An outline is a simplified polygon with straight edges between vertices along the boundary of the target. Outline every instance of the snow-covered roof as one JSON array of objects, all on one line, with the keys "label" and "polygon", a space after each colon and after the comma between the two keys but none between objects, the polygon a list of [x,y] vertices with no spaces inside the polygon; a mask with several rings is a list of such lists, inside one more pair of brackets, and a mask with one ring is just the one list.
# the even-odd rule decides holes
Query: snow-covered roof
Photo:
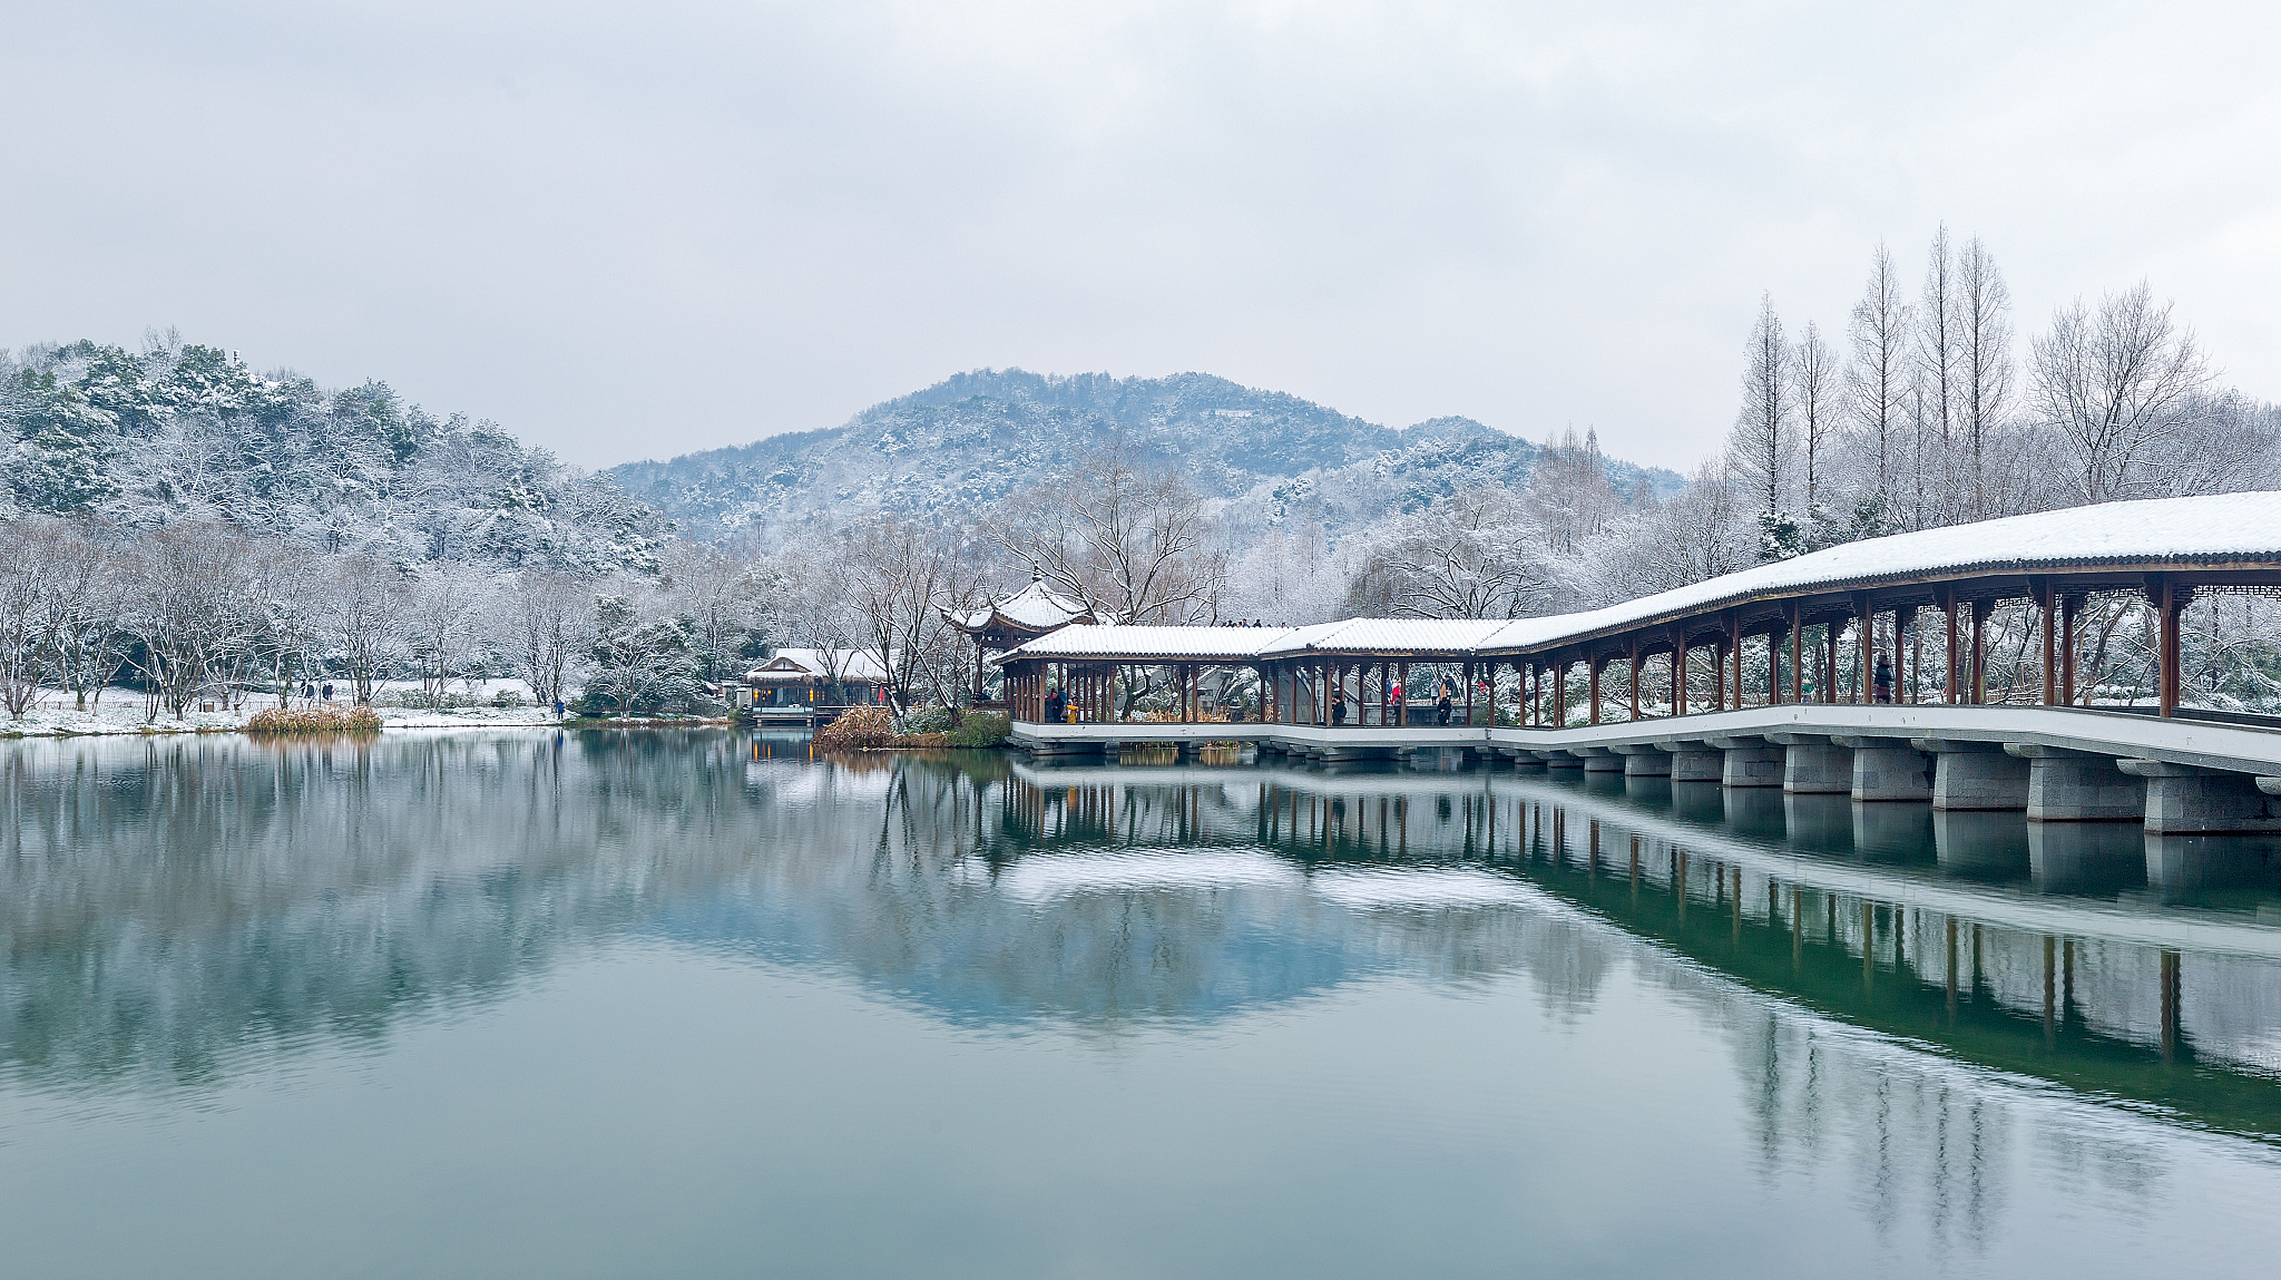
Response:
[{"label": "snow-covered roof", "polygon": [[887,681],[887,673],[870,650],[842,649],[831,651],[837,662],[827,660],[826,651],[812,648],[783,648],[767,661],[746,673],[745,684],[769,684],[799,682],[827,677],[835,668],[841,681],[882,682]]},{"label": "snow-covered roof", "polygon": [[2281,560],[2281,492],[2256,492],[2098,504],[1862,540],[1590,611],[1515,620],[1481,646],[1487,652],[1535,649],[1738,604],[1753,597],[1806,595],[1848,589],[1866,589],[1899,580],[2134,565],[2204,566],[2248,558],[2268,565]]},{"label": "snow-covered roof", "polygon": [[1313,651],[1353,653],[1391,653],[1467,651],[1480,647],[1508,625],[1504,620],[1455,620],[1358,618],[1296,629],[1291,641],[1265,652],[1275,656]]},{"label": "snow-covered roof", "polygon": [[2108,568],[2281,567],[2281,492],[2261,492],[2101,504],[1863,540],[1594,610],[1509,621],[1354,619],[1295,628],[1151,627],[1074,627],[1031,641],[1005,657],[1082,658],[1241,660],[1315,652],[1368,653],[1505,654],[1554,648],[1585,639],[1714,611],[1752,600],[1870,589],[1900,581]]},{"label": "snow-covered roof", "polygon": [[1025,657],[1081,661],[1152,661],[1171,658],[1192,658],[1204,660],[1252,660],[1296,634],[1298,629],[1281,627],[1145,626],[1070,626],[1024,644],[1011,653]]},{"label": "snow-covered roof", "polygon": [[1033,580],[1027,587],[982,609],[945,613],[953,624],[966,631],[978,631],[995,623],[1018,630],[1047,631],[1092,618],[1093,612],[1081,602],[1055,592],[1041,580]]}]

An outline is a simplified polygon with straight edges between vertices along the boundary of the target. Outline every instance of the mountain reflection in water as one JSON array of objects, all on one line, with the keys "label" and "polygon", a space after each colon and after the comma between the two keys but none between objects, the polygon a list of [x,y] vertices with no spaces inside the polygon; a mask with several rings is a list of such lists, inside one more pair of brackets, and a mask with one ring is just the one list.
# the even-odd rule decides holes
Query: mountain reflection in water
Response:
[{"label": "mountain reflection in water", "polygon": [[400,1019],[500,998],[526,979],[631,938],[847,976],[882,998],[986,1036],[1061,1033],[1110,1046],[1139,1030],[1197,1030],[1395,976],[1464,992],[1517,976],[1555,1021],[1584,1017],[1619,971],[1667,995],[1724,1045],[1767,1172],[1844,1153],[1877,1215],[1921,1204],[1943,1240],[1978,1240],[2004,1208],[2003,1150],[2032,1140],[2102,1194],[2128,1199],[2161,1173],[2145,1142],[2105,1121],[2020,1123],[2018,1084],[2058,1089],[2058,1105],[2281,1142],[2281,939],[2270,845],[2256,841],[2151,841],[2134,827],[2029,825],[2018,818],[1635,779],[1181,766],[1035,767],[993,755],[812,760],[796,739],[635,732],[269,744],[231,738],[25,742],[0,747],[0,1083],[37,1090],[199,1089],[316,1045],[385,1040]]}]

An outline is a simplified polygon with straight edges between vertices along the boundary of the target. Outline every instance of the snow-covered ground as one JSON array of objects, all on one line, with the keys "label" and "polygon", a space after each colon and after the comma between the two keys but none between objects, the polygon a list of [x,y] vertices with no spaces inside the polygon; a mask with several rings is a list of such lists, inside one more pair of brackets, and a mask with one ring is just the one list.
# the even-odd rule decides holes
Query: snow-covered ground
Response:
[{"label": "snow-covered ground", "polygon": [[[0,737],[241,731],[252,714],[276,705],[268,695],[249,695],[240,709],[203,711],[198,703],[180,720],[163,710],[152,720],[143,697],[132,689],[107,688],[94,711],[73,710],[74,697],[67,691],[42,690],[38,705],[19,721],[0,714]],[[473,690],[456,681],[449,692],[456,698],[473,697],[478,705],[437,709],[396,705],[400,701],[418,699],[418,682],[388,682],[375,690],[376,707],[386,728],[420,728],[542,726],[560,723],[550,707],[534,706],[528,686],[518,680],[476,681]],[[502,689],[514,692],[523,705],[503,708],[492,703]],[[332,705],[344,708],[354,704],[337,689]]]}]

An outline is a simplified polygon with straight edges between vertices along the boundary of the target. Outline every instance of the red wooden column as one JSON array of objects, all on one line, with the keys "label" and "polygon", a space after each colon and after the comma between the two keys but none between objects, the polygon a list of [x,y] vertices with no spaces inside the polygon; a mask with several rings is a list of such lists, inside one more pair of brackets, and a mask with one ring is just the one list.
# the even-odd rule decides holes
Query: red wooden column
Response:
[{"label": "red wooden column", "polygon": [[1466,693],[1464,706],[1465,724],[1470,728],[1473,717],[1475,663],[1467,662],[1463,666]]},{"label": "red wooden column", "polygon": [[1628,643],[1628,656],[1630,672],[1630,694],[1629,721],[1637,721],[1640,717],[1640,699],[1639,695],[1640,673],[1639,643],[1635,635]]},{"label": "red wooden column", "polygon": [[1687,714],[1687,655],[1688,649],[1686,632],[1683,625],[1674,629],[1672,637],[1673,642],[1671,688],[1672,694],[1672,715],[1678,716]]},{"label": "red wooden column", "polygon": [[2076,705],[2075,659],[2076,655],[2075,620],[2082,599],[2074,595],[2062,595],[2060,599],[2061,653],[2060,661],[2061,705],[2070,706]]},{"label": "red wooden column", "polygon": [[1791,703],[1803,702],[1802,668],[1803,644],[1802,608],[1793,605],[1789,613],[1790,683],[1789,693]]},{"label": "red wooden column", "polygon": [[2182,613],[2191,592],[2166,575],[2156,575],[2159,580],[2157,589],[2153,593],[2158,612],[2159,633],[2158,652],[2158,692],[2160,716],[2173,717],[2182,700],[2182,670],[2180,658],[2180,626]]},{"label": "red wooden column", "polygon": [[1834,704],[1838,701],[1837,686],[1837,650],[1842,634],[1842,624],[1834,623],[1825,624],[1824,651],[1824,696],[1822,700],[1825,704]]},{"label": "red wooden column", "polygon": [[1992,601],[1974,601],[1971,607],[1971,702],[1975,705],[1985,704],[1986,680],[1986,645],[1985,641],[1986,621],[1993,607]]},{"label": "red wooden column", "polygon": [[1868,704],[1874,701],[1873,676],[1875,651],[1874,636],[1876,616],[1870,592],[1855,593],[1854,604],[1857,629],[1857,656],[1858,676],[1854,700],[1860,704]]},{"label": "red wooden column", "polygon": [[1952,705],[1959,702],[1961,692],[1958,677],[1959,653],[1957,612],[1958,600],[1956,591],[1951,587],[1946,593],[1944,606],[1945,616],[1946,664],[1944,693],[1945,701]]},{"label": "red wooden column", "polygon": [[1595,726],[1601,722],[1602,699],[1601,694],[1601,676],[1603,665],[1597,657],[1588,655],[1586,661],[1588,667],[1590,708],[1589,722]]},{"label": "red wooden column", "polygon": [[1739,710],[1744,706],[1743,688],[1744,668],[1742,649],[1743,638],[1739,613],[1730,612],[1728,616],[1728,651],[1731,657],[1732,677],[1732,698],[1726,709]]},{"label": "red wooden column", "polygon": [[2039,630],[2041,639],[2043,683],[2041,705],[2048,707],[2058,705],[2056,638],[2055,634],[2056,612],[2053,589],[2048,579],[2030,583],[2039,607]]}]

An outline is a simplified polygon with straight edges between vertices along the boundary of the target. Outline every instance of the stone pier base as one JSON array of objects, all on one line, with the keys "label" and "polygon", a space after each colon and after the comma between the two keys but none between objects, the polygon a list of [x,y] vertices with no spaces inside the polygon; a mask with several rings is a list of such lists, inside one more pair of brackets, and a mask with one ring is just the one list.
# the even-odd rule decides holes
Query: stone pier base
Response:
[{"label": "stone pier base", "polygon": [[1606,748],[1591,747],[1571,749],[1571,754],[1578,756],[1587,774],[1610,773],[1622,773],[1625,768],[1625,758]]},{"label": "stone pier base", "polygon": [[1785,748],[1758,738],[1723,738],[1712,740],[1712,745],[1721,749],[1723,754],[1721,781],[1724,786],[1741,788],[1778,787],[1783,783]]},{"label": "stone pier base", "polygon": [[1910,745],[1936,757],[1932,802],[1937,810],[2024,810],[2027,804],[2028,762],[2005,753],[1999,743],[1917,739]]},{"label": "stone pier base", "polygon": [[1826,741],[1801,740],[1787,744],[1782,785],[1787,794],[1848,794],[1853,790],[1853,751]]},{"label": "stone pier base", "polygon": [[1670,754],[1653,747],[1641,745],[1626,745],[1617,749],[1623,754],[1623,772],[1626,777],[1668,777],[1671,773],[1672,758]]},{"label": "stone pier base", "polygon": [[2166,835],[2245,834],[2281,831],[2281,799],[2260,790],[2255,776],[2143,759],[2119,760],[2120,770],[2145,780],[2144,827],[2148,833]]},{"label": "stone pier base", "polygon": [[2006,753],[2029,761],[2030,768],[2026,817],[2031,822],[2138,822],[2144,815],[2145,787],[2143,780],[2120,771],[2111,756],[2031,744],[2007,744]]},{"label": "stone pier base", "polygon": [[1715,749],[1697,748],[1683,748],[1672,752],[1670,756],[1670,776],[1675,784],[1683,782],[1718,782],[1722,780],[1724,768],[1724,753]]},{"label": "stone pier base", "polygon": [[1932,761],[1902,740],[1878,738],[1846,738],[1833,740],[1853,749],[1851,795],[1854,800],[1868,802],[1930,800],[1932,793]]}]

